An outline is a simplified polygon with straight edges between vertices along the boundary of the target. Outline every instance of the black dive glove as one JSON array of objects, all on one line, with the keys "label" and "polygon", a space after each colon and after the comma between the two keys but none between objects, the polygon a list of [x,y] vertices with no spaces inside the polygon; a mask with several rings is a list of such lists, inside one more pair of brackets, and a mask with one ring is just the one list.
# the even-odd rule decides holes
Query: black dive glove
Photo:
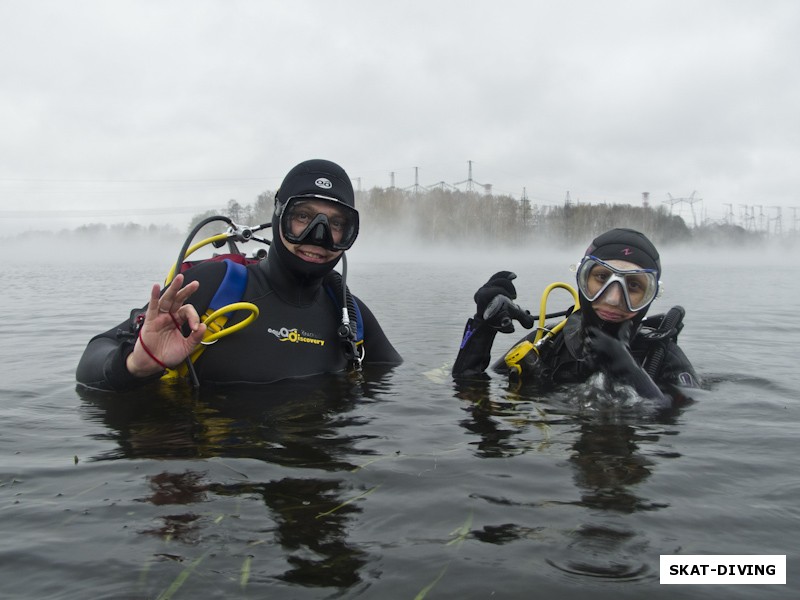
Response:
[{"label": "black dive glove", "polygon": [[474,297],[477,307],[475,319],[484,321],[489,326],[503,333],[510,333],[514,331],[513,319],[519,321],[522,326],[529,329],[533,326],[534,319],[529,312],[522,309],[512,301],[517,296],[515,287],[512,282],[516,277],[515,273],[508,271],[502,271],[495,274],[475,293]]},{"label": "black dive glove", "polygon": [[660,401],[664,401],[665,397],[652,379],[637,362],[633,357],[630,351],[629,344],[634,325],[628,320],[620,326],[618,338],[610,335],[595,327],[588,327],[585,341],[586,357],[591,369],[602,371],[609,375],[612,379],[626,383],[634,387],[639,396]]}]

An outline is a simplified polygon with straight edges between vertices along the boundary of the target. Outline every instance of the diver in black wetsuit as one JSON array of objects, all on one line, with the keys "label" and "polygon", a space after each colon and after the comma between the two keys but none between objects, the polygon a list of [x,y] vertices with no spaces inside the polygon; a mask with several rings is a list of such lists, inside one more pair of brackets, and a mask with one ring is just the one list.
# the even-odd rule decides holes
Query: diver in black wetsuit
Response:
[{"label": "diver in black wetsuit", "polygon": [[[288,378],[345,371],[349,361],[338,331],[341,326],[341,309],[333,300],[326,284],[345,250],[350,249],[358,233],[359,222],[351,180],[341,167],[329,161],[314,159],[299,164],[287,174],[276,196],[272,222],[273,240],[267,258],[247,267],[247,279],[242,301],[254,304],[259,310],[259,317],[246,327],[206,347],[193,366],[198,382],[222,383],[268,383]],[[202,340],[207,328],[199,316],[206,311],[226,272],[226,263],[207,261],[177,275],[163,293],[158,285],[153,286],[147,307],[132,311],[130,319],[91,339],[77,367],[76,380],[87,387],[123,391],[160,378],[168,368],[180,366]],[[400,364],[402,360],[368,307],[355,297],[364,337],[359,349],[364,364]],[[230,316],[229,327],[247,317],[246,311],[239,311]]]},{"label": "diver in black wetsuit", "polygon": [[[677,306],[669,313],[645,320],[646,313],[657,295],[661,270],[659,254],[651,242],[642,234],[634,230],[618,228],[608,231],[593,240],[576,271],[580,308],[569,315],[563,328],[538,346],[534,346],[535,332],[525,337],[493,365],[493,370],[523,382],[534,382],[545,387],[552,384],[582,382],[598,371],[606,372],[611,380],[631,384],[639,396],[653,400],[658,407],[671,407],[681,395],[680,388],[699,388],[699,380],[690,362],[677,344],[677,336],[682,326],[683,309]],[[517,297],[512,280],[517,276],[507,270],[496,274],[476,292],[477,314],[467,322],[459,353],[452,369],[454,378],[481,376],[489,365],[491,348],[497,332],[513,333],[512,318],[527,328],[532,328],[534,318],[511,301]]]}]

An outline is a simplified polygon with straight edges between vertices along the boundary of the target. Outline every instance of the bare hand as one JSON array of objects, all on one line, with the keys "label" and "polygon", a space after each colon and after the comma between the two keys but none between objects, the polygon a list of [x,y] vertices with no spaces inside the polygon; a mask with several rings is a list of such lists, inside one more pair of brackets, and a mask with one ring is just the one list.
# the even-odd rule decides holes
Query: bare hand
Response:
[{"label": "bare hand", "polygon": [[[199,288],[199,282],[194,281],[183,287],[184,275],[178,274],[164,293],[160,296],[160,286],[156,283],[152,289],[143,325],[133,351],[127,358],[126,365],[131,374],[138,377],[145,377],[162,371],[164,366],[172,368],[183,362],[192,352],[201,341],[206,330],[205,324],[201,323],[198,313],[192,305],[185,305],[186,300]],[[187,322],[192,332],[185,338],[180,328]]]}]

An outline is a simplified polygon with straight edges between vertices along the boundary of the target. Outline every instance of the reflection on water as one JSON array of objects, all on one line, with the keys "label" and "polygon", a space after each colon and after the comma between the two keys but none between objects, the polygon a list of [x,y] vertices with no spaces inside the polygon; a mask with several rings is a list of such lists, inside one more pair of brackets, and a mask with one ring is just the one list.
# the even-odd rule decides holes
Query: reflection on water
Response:
[{"label": "reflection on water", "polygon": [[[157,506],[200,505],[211,495],[222,497],[260,497],[269,512],[270,525],[252,533],[253,537],[247,542],[253,547],[266,543],[277,543],[283,548],[285,561],[290,567],[282,573],[274,575],[277,579],[306,586],[337,587],[348,588],[362,581],[359,572],[367,563],[367,553],[348,541],[348,524],[352,516],[361,511],[356,504],[345,502],[344,497],[351,492],[342,481],[312,478],[285,478],[260,483],[226,484],[207,483],[207,473],[188,470],[180,473],[164,472],[146,477],[153,493],[140,500]],[[208,533],[200,506],[193,511],[166,514],[158,517],[156,526],[141,530],[140,534],[157,536],[168,543],[175,542],[190,546],[198,545]],[[183,559],[171,554],[171,558]]]},{"label": "reflection on water", "polygon": [[[210,534],[214,521],[207,518],[204,505],[212,499],[261,500],[268,511],[263,521],[245,543],[252,546],[250,559],[260,544],[278,544],[283,550],[287,570],[272,576],[283,581],[310,586],[350,588],[361,580],[360,571],[367,562],[367,553],[348,540],[348,523],[361,510],[351,497],[368,495],[369,490],[355,490],[345,479],[313,477],[314,470],[348,473],[358,468],[346,458],[370,453],[358,449],[355,443],[371,436],[352,433],[366,422],[348,414],[358,402],[368,402],[374,390],[381,390],[388,373],[373,368],[364,377],[324,376],[264,387],[238,388],[233,395],[230,389],[209,387],[194,391],[184,386],[157,386],[123,395],[109,395],[79,388],[88,418],[100,421],[108,428],[100,437],[116,441],[116,448],[93,459],[97,461],[125,459],[230,458],[253,459],[282,466],[309,470],[309,477],[285,476],[258,482],[239,472],[240,483],[214,482],[207,471],[189,469],[178,472],[167,470],[145,477],[150,493],[139,500],[170,510],[158,516],[153,526],[140,530],[140,534],[159,537],[166,543],[194,546]],[[158,556],[185,560],[165,551]]]},{"label": "reflection on water", "polygon": [[[651,510],[660,506],[648,502],[635,493],[635,487],[651,474],[652,462],[640,453],[637,441],[643,438],[634,426],[616,423],[585,423],[580,426],[580,433],[573,447],[574,452],[569,460],[575,470],[575,483],[582,492],[581,502],[588,507],[625,512],[632,512],[638,510]],[[658,436],[652,435],[648,440],[654,442],[658,440]]]},{"label": "reflection on water", "polygon": [[[566,425],[570,434],[567,462],[573,470],[573,480],[580,497],[574,500],[549,500],[537,502],[515,502],[504,496],[486,495],[482,499],[496,505],[536,508],[548,505],[572,505],[602,514],[617,513],[626,514],[668,508],[668,503],[643,497],[641,484],[652,475],[655,463],[641,449],[641,445],[657,445],[666,425],[673,424],[680,411],[658,414],[657,422],[649,406],[632,404],[629,398],[599,394],[593,383],[560,387],[555,393],[545,394],[509,387],[500,396],[487,379],[454,383],[455,397],[468,403],[468,418],[461,420],[461,426],[479,438],[474,444],[475,455],[488,459],[509,458],[530,452],[546,452],[553,441],[549,433],[554,425]],[[569,574],[620,580],[634,580],[647,576],[651,570],[641,557],[648,548],[647,539],[631,528],[610,526],[605,518],[601,525],[590,520],[562,533],[566,539],[564,545],[550,552],[546,562],[553,567]],[[532,527],[515,522],[485,527],[472,533],[475,539],[494,544],[503,544],[547,535],[547,527]],[[527,440],[526,430],[537,428],[543,435],[538,444]]]},{"label": "reflection on water", "polygon": [[275,522],[274,539],[285,550],[285,560],[291,567],[277,577],[283,581],[310,586],[330,586],[348,588],[361,581],[360,571],[367,563],[367,553],[348,541],[348,526],[354,514],[361,512],[355,503],[344,503],[347,494],[352,492],[344,481],[312,478],[287,478],[264,483],[229,486],[215,491],[221,495],[258,494],[270,510],[271,519]]},{"label": "reflection on water", "polygon": [[[149,502],[157,506],[187,505],[198,504],[206,500],[209,487],[204,481],[204,474],[199,472],[187,471],[180,473],[174,473],[166,471],[146,478],[153,493],[139,501]],[[140,533],[159,537],[169,542],[173,540],[190,545],[197,544],[202,538],[202,523],[200,514],[190,512],[185,513],[161,515],[158,519],[159,523],[157,527],[143,529]]]},{"label": "reflection on water", "polygon": [[323,376],[263,386],[231,388],[208,386],[194,391],[183,384],[158,385],[120,395],[97,392],[79,387],[77,392],[84,398],[87,418],[102,422],[108,429],[97,437],[115,440],[117,447],[93,459],[98,460],[132,458],[247,457],[287,465],[335,470],[353,468],[340,457],[358,452],[354,445],[356,437],[339,435],[340,431],[363,424],[347,414],[360,402],[368,401],[372,393],[384,385],[385,375],[373,367],[369,372],[369,381],[342,376]]}]

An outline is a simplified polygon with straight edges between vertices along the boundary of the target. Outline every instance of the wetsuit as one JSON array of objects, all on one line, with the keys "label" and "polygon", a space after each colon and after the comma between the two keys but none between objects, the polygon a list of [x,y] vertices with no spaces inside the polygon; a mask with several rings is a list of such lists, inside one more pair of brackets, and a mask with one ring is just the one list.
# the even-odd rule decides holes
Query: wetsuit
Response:
[{"label": "wetsuit", "polygon": [[[323,284],[323,273],[300,278],[287,265],[278,252],[270,251],[266,260],[248,266],[247,284],[242,301],[256,304],[261,315],[251,324],[207,347],[194,365],[199,381],[224,384],[245,383],[267,383],[289,378],[344,371],[348,365],[337,331],[341,321],[341,311]],[[147,378],[133,377],[124,364],[135,343],[135,319],[142,309],[132,311],[130,319],[91,339],[77,367],[77,381],[92,388],[122,391],[159,379],[160,374]],[[387,338],[377,320],[365,304],[355,297],[362,318],[364,337],[364,364],[399,364],[403,360]],[[200,287],[188,301],[203,315],[225,274],[226,264],[218,262],[206,262],[185,271],[185,285],[194,280],[200,281]],[[239,311],[230,317],[228,327],[247,317],[247,311]]]},{"label": "wetsuit", "polygon": [[[535,331],[529,334],[491,366],[493,370],[524,382],[535,382],[545,388],[554,384],[583,382],[596,371],[585,358],[585,331],[581,311],[577,311],[569,317],[565,326],[540,348],[539,355],[531,349],[514,355],[514,350],[526,340],[532,343],[535,337]],[[677,333],[667,339],[655,341],[655,331],[663,316],[658,315],[645,320],[631,339],[631,354],[640,366],[657,344],[663,348],[664,356],[660,368],[653,379],[660,386],[670,384],[685,387],[699,387],[698,378],[690,362],[676,342]],[[480,319],[473,318],[468,321],[453,371],[454,377],[467,377],[481,375],[489,365],[491,349],[497,330]],[[508,365],[505,358],[512,357],[518,368]]]}]

